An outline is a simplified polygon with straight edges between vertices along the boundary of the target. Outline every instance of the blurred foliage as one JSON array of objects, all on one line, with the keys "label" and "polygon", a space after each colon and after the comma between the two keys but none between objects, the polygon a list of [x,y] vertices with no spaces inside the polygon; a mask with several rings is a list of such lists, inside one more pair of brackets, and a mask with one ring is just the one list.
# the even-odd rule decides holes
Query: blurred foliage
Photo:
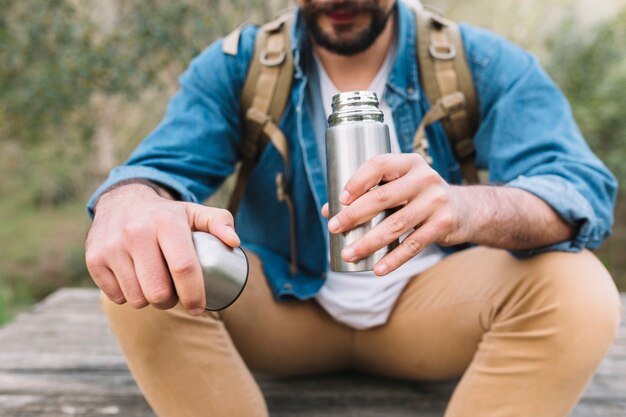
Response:
[{"label": "blurred foliage", "polygon": [[626,186],[626,100],[624,90],[626,83],[626,8],[616,16],[602,23],[590,31],[580,31],[576,20],[570,18],[561,26],[561,30],[547,41],[548,57],[547,69],[564,91],[570,102],[575,116],[583,133],[590,145],[616,175],[620,181],[622,188]]},{"label": "blurred foliage", "polygon": [[[89,115],[90,100],[96,92],[120,95],[133,99],[146,88],[163,85],[163,74],[170,70],[178,74],[192,57],[219,35],[227,32],[238,25],[249,2],[242,0],[221,1],[167,0],[144,1],[134,0],[98,2],[94,1],[47,0],[42,2],[34,0],[0,0],[0,63],[0,89],[2,96],[0,103],[0,140],[15,139],[37,142],[62,138],[71,130],[87,141],[91,136],[94,120]],[[73,117],[77,111],[81,117]],[[69,127],[68,119],[73,119]]]},{"label": "blurred foliage", "polygon": [[0,29],[0,63],[0,89],[2,96],[0,111],[0,139],[5,140],[10,138],[34,140],[39,139],[49,139],[50,127],[60,127],[69,111],[87,102],[91,94],[98,65],[92,65],[96,56],[92,48],[95,27],[89,20],[77,18],[77,12],[69,2],[56,0],[41,2],[9,0],[1,0]]},{"label": "blurred foliage", "polygon": [[[20,0],[0,0],[0,231],[0,323],[60,286],[91,284],[83,263],[82,242],[89,223],[84,211],[84,202],[99,180],[103,150],[99,141],[103,137],[112,143],[112,163],[118,163],[158,123],[177,78],[190,59],[219,36],[224,35],[244,21],[263,22],[292,2],[288,0]],[[620,163],[626,156],[626,95],[620,93],[626,83],[626,12],[616,13],[626,0],[606,0],[600,9],[593,0],[530,0],[523,2],[508,0],[432,0],[433,4],[453,19],[470,21],[498,32],[537,53],[570,100],[575,115],[590,144],[626,184],[626,166]],[[599,254],[619,280],[624,280],[626,269],[620,247],[626,239],[626,216],[618,209],[616,238]],[[601,22],[590,27],[590,21]]]}]

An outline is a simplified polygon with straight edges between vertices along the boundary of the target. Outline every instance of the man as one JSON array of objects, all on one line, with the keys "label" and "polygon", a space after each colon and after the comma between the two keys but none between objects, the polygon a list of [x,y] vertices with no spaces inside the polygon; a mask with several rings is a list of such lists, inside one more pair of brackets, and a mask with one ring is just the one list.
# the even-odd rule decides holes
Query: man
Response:
[{"label": "man", "polygon": [[[433,166],[412,152],[412,136],[429,105],[420,86],[415,47],[415,17],[405,3],[388,0],[332,2],[301,0],[292,38],[295,73],[291,94],[280,124],[291,151],[288,191],[295,205],[297,272],[290,272],[289,222],[285,205],[275,199],[275,173],[284,171],[284,163],[274,147],[267,146],[248,182],[235,231],[233,218],[228,211],[198,205],[232,172],[238,156],[242,127],[239,98],[252,55],[255,28],[243,30],[235,57],[222,52],[220,40],[196,58],[181,79],[181,88],[169,105],[164,121],[138,148],[124,166],[116,168],[88,204],[95,218],[86,243],[86,261],[93,279],[103,292],[103,308],[127,358],[129,367],[151,406],[160,416],[266,416],[267,407],[250,370],[281,375],[298,375],[350,369],[412,380],[437,380],[462,376],[445,416],[565,416],[574,406],[614,338],[620,315],[619,297],[609,274],[586,248],[596,248],[610,232],[616,185],[614,178],[583,142],[564,98],[531,56],[496,36],[465,25],[461,30],[480,104],[480,127],[474,139],[478,167],[489,168],[491,186],[460,186],[460,171],[440,126],[428,129]],[[348,207],[327,222],[323,134],[329,97],[337,91],[377,90],[396,152],[368,161],[348,182],[341,199]],[[204,312],[203,282],[191,239],[191,230],[209,231],[230,246],[244,245],[250,256],[250,280],[240,299],[221,313]],[[400,207],[391,217],[341,253],[346,262],[361,259],[399,236],[406,236],[401,245],[376,264],[373,272],[353,276],[328,272],[327,234],[346,231],[389,207]],[[471,249],[449,248],[468,241],[476,245]],[[369,191],[382,180],[387,183]]]}]

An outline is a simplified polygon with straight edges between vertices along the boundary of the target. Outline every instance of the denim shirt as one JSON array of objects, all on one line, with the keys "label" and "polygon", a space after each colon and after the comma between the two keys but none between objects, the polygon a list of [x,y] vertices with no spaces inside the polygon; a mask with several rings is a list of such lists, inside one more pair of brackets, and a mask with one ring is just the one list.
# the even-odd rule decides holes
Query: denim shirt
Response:
[{"label": "denim shirt", "polygon": [[[571,240],[530,250],[512,252],[517,256],[523,257],[546,251],[578,251],[599,246],[610,234],[617,185],[614,177],[589,149],[575,123],[566,99],[531,55],[492,33],[462,23],[461,28],[466,54],[480,102],[480,126],[474,138],[477,168],[489,170],[489,183],[524,189],[542,199],[578,232]],[[275,148],[269,143],[251,174],[236,219],[236,229],[244,247],[260,256],[271,288],[279,300],[312,298],[323,285],[327,264],[327,222],[319,212],[327,198],[325,181],[315,135],[323,134],[325,127],[323,113],[310,92],[319,92],[317,77],[310,78],[314,68],[310,42],[302,17],[298,14],[291,35],[295,69],[291,94],[279,126],[289,142],[291,160],[287,189],[295,205],[298,273],[289,272],[289,219],[286,205],[276,199],[275,174],[285,170],[285,164]],[[195,58],[180,79],[180,89],[172,99],[162,122],[145,139],[122,166],[116,167],[89,200],[88,209],[92,216],[95,200],[106,188],[119,181],[132,178],[143,178],[162,185],[177,193],[181,200],[201,203],[212,194],[233,171],[238,160],[241,138],[240,95],[252,55],[256,28],[251,26],[242,31],[236,57],[222,53],[222,40],[218,40]],[[419,69],[417,65],[414,14],[399,0],[397,18],[397,56],[385,88],[385,98],[391,108],[402,152],[412,152],[413,136],[429,104],[419,83]],[[457,184],[462,181],[460,169],[440,123],[427,128],[434,168],[448,183]]]}]

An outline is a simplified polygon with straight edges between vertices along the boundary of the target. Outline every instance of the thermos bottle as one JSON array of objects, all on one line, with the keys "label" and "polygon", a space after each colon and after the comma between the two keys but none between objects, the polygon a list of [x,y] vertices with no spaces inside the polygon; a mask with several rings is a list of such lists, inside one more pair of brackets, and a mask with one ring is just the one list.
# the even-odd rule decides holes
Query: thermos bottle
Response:
[{"label": "thermos bottle", "polygon": [[240,248],[231,248],[216,237],[208,233],[196,231],[192,233],[193,242],[203,273],[206,298],[206,310],[213,311],[223,310],[234,302],[243,291],[247,281],[249,269],[248,261],[244,251]]},{"label": "thermos bottle", "polygon": [[[375,93],[367,91],[355,91],[336,94],[332,100],[332,112],[329,118],[326,133],[327,175],[330,218],[335,215],[344,207],[339,200],[339,196],[348,180],[364,162],[375,156],[391,152],[390,140],[388,127],[384,122],[383,113],[378,107],[379,102]],[[390,212],[386,211],[379,214],[369,221],[360,225],[349,231],[337,234],[330,234],[330,261],[332,270],[338,272],[353,272],[373,270],[373,266],[385,255],[398,245],[397,241],[356,262],[345,262],[341,257],[341,252],[344,247],[362,237],[370,230],[384,220]]]}]

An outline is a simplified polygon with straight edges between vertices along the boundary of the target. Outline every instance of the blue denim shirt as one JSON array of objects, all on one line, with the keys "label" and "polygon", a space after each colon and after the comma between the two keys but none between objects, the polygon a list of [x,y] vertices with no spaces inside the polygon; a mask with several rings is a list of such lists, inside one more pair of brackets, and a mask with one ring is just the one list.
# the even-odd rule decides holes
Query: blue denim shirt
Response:
[{"label": "blue denim shirt", "polygon": [[[596,248],[610,233],[617,184],[613,176],[589,149],[575,123],[565,98],[531,55],[492,33],[463,24],[461,28],[468,60],[480,102],[480,127],[474,139],[479,169],[489,169],[489,182],[523,189],[541,197],[568,223],[576,227],[578,233],[569,241],[513,254],[522,257],[549,250],[578,251],[585,247]],[[321,207],[327,201],[325,181],[315,136],[325,132],[325,120],[311,93],[320,91],[314,76],[310,43],[303,20],[298,16],[291,35],[295,74],[291,95],[279,125],[288,140],[292,157],[288,188],[294,202],[297,226],[298,270],[293,276],[289,271],[289,221],[286,205],[276,200],[275,175],[285,169],[281,156],[271,144],[267,146],[251,175],[236,220],[236,228],[244,247],[261,256],[271,288],[278,299],[307,299],[313,297],[323,284],[327,265],[327,222],[320,214]],[[163,185],[178,193],[183,201],[204,202],[232,172],[238,160],[242,129],[239,98],[252,54],[256,28],[248,27],[242,32],[237,56],[225,55],[221,49],[223,40],[218,40],[195,58],[180,79],[180,89],[170,102],[164,120],[138,147],[125,164],[112,170],[108,179],[94,194],[87,205],[92,215],[95,199],[104,189],[121,180],[132,178],[144,178]],[[414,15],[407,6],[398,2],[397,57],[386,85],[385,98],[391,107],[400,145],[404,152],[411,152],[413,136],[429,105],[420,85],[416,54]],[[428,128],[433,167],[448,183],[461,183],[462,175],[441,126],[436,124]]]}]

